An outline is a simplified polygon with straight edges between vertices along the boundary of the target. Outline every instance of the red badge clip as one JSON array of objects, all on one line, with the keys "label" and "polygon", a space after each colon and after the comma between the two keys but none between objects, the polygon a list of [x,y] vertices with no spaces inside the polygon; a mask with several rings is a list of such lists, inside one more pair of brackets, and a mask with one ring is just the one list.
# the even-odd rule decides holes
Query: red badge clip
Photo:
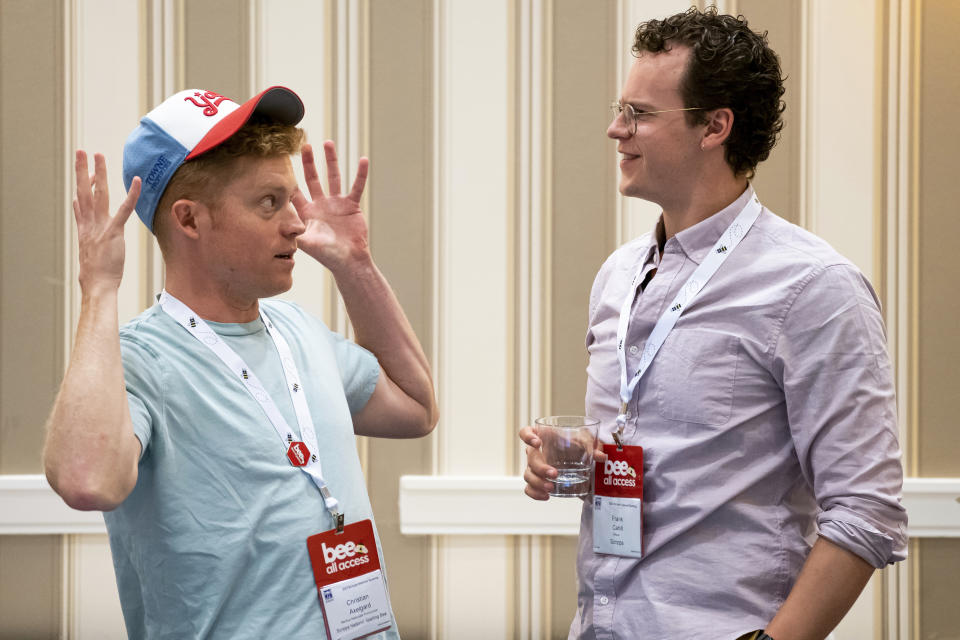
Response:
[{"label": "red badge clip", "polygon": [[306,466],[310,458],[310,453],[304,442],[296,441],[291,443],[288,449],[287,456],[293,466],[298,467]]}]

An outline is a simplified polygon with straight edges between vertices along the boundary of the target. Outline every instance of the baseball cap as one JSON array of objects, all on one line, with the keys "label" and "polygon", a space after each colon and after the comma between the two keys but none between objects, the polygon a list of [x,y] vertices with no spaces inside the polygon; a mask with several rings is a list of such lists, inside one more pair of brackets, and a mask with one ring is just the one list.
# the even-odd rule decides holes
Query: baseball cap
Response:
[{"label": "baseball cap", "polygon": [[172,95],[142,118],[139,125],[128,137],[124,147],[123,164],[123,182],[128,191],[135,176],[140,176],[143,185],[135,209],[142,222],[152,231],[155,211],[163,192],[176,170],[184,163],[212,149],[222,143],[237,131],[256,113],[283,124],[296,125],[304,116],[304,106],[298,95],[286,87],[272,86],[240,105],[216,92],[197,89],[185,90]]}]

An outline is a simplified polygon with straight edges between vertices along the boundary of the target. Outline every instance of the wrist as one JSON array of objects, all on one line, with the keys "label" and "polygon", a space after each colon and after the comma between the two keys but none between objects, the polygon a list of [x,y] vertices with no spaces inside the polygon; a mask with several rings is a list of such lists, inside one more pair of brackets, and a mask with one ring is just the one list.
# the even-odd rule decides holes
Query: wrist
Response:
[{"label": "wrist", "polygon": [[118,283],[108,282],[99,282],[95,283],[81,283],[81,304],[96,304],[106,301],[117,300],[119,293]]},{"label": "wrist", "polygon": [[346,259],[327,266],[339,286],[343,284],[368,281],[376,278],[378,270],[369,252],[349,255]]}]

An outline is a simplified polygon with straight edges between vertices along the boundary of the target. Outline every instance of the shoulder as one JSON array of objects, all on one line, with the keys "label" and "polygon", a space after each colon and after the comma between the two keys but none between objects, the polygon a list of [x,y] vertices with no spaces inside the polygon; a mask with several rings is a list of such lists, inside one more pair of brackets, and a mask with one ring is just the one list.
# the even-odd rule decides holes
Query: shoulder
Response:
[{"label": "shoulder", "polygon": [[825,240],[805,229],[784,219],[765,208],[753,227],[758,241],[763,243],[769,249],[776,249],[772,256],[781,255],[795,264],[817,270],[839,265],[855,268],[852,262],[841,254]]},{"label": "shoulder", "polygon": [[744,241],[747,247],[739,257],[742,268],[748,271],[754,281],[783,287],[786,298],[799,296],[803,291],[807,297],[815,292],[829,298],[853,293],[864,294],[879,304],[877,296],[867,278],[855,264],[823,239],[765,209]]},{"label": "shoulder", "polygon": [[121,350],[125,361],[130,357],[138,357],[159,360],[158,346],[169,337],[171,329],[178,328],[173,322],[156,303],[122,326],[119,331]]}]

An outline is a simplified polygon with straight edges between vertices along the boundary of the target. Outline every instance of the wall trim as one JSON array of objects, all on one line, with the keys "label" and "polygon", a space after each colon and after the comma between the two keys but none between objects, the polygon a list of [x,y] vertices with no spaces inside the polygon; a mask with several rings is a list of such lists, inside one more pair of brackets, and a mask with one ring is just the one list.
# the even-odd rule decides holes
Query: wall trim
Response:
[{"label": "wall trim", "polygon": [[[532,501],[523,492],[524,481],[521,476],[402,476],[399,487],[400,529],[404,535],[577,535],[579,528],[580,501],[555,499],[544,503]],[[0,535],[46,535],[106,533],[101,512],[86,512],[70,509],[50,487],[43,474],[0,475]],[[960,478],[907,478],[904,483],[904,502],[910,518],[909,535],[913,538],[960,538]]]},{"label": "wall trim", "polygon": [[69,508],[51,488],[44,475],[39,474],[27,475],[0,475],[0,535],[52,535],[85,533],[83,534],[106,534],[102,513],[97,511],[77,511]]},{"label": "wall trim", "polygon": [[[524,483],[521,477],[505,476],[402,476],[400,482],[400,527],[403,534],[438,534],[577,535],[579,527],[580,501],[555,499],[544,503],[532,501],[523,492]],[[939,537],[960,537],[960,478],[906,478],[904,484],[904,504],[909,515],[909,535],[914,538]]]}]

